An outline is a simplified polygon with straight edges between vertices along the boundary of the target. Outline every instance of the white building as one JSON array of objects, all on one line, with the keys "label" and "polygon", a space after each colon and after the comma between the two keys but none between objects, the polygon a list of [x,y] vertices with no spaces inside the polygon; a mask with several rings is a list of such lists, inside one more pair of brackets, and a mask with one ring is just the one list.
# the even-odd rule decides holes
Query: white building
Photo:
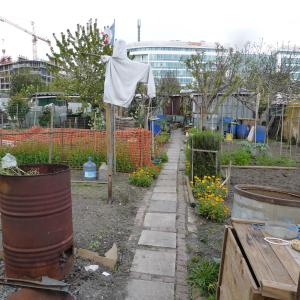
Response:
[{"label": "white building", "polygon": [[162,78],[169,77],[176,77],[181,86],[184,86],[192,82],[192,77],[190,73],[187,69],[184,62],[193,55],[194,55],[198,52],[204,52],[206,60],[214,59],[216,55],[216,44],[204,42],[205,41],[197,42],[169,41],[145,41],[141,42],[137,42],[131,43],[127,46],[130,56],[132,56],[135,61],[150,63],[153,70],[154,77],[156,81]]}]

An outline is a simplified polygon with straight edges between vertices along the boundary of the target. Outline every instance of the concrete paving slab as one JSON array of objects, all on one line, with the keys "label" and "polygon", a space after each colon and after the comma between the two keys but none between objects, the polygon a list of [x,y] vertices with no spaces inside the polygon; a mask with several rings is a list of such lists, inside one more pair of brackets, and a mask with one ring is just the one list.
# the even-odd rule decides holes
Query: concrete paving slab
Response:
[{"label": "concrete paving slab", "polygon": [[153,190],[153,193],[159,192],[162,193],[176,193],[176,186],[155,186]]},{"label": "concrete paving slab", "polygon": [[169,164],[167,165],[168,164],[164,165],[163,170],[177,170],[178,168],[177,164]]},{"label": "concrete paving slab", "polygon": [[167,174],[162,174],[158,176],[158,178],[157,183],[162,180],[174,180],[174,182],[177,182],[177,174],[171,174],[165,175]]},{"label": "concrete paving slab", "polygon": [[147,230],[143,230],[140,238],[138,244],[141,245],[157,247],[176,248],[176,233],[168,232],[153,231]]},{"label": "concrete paving slab", "polygon": [[144,226],[147,227],[163,230],[167,230],[176,231],[176,226],[175,228],[176,220],[176,214],[174,213],[146,213],[144,221]]},{"label": "concrete paving slab", "polygon": [[149,274],[168,276],[175,276],[176,249],[171,252],[159,251],[147,250],[137,249],[132,264],[131,271]]},{"label": "concrete paving slab", "polygon": [[150,203],[150,205],[148,211],[151,212],[163,212],[174,213],[176,212],[176,208],[177,204],[176,201],[157,201],[152,200]]},{"label": "concrete paving slab", "polygon": [[175,201],[176,203],[177,199],[177,193],[165,193],[155,192],[157,193],[153,193],[151,197],[151,200],[155,200],[168,201]]},{"label": "concrete paving slab", "polygon": [[162,175],[170,175],[177,176],[177,170],[163,170],[159,173]]},{"label": "concrete paving slab", "polygon": [[174,299],[174,283],[168,283],[156,281],[151,281],[132,279],[128,282],[127,291],[128,295],[125,300],[169,300]]},{"label": "concrete paving slab", "polygon": [[160,178],[156,183],[155,186],[169,186],[176,187],[177,185],[177,181],[174,177],[174,179],[164,179]]}]

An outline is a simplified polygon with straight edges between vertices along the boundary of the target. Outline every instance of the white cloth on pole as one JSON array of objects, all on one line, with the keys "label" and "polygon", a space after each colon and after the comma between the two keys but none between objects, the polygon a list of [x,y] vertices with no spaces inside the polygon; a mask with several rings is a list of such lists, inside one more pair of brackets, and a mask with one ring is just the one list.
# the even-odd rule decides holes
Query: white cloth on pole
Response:
[{"label": "white cloth on pole", "polygon": [[117,40],[114,45],[113,54],[111,57],[103,57],[102,61],[107,61],[104,88],[104,102],[123,107],[128,107],[132,101],[135,94],[137,84],[140,82],[147,84],[147,94],[150,98],[154,98],[156,94],[154,79],[151,67],[150,65],[133,61],[127,57],[127,53],[126,42],[122,40]]}]

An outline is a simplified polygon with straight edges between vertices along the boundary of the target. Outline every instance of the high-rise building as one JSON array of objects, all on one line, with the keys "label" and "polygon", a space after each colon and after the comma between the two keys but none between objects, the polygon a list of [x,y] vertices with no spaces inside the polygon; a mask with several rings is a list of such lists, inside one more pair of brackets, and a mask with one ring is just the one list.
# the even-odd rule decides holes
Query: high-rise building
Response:
[{"label": "high-rise building", "polygon": [[47,83],[51,82],[53,78],[48,69],[49,62],[44,61],[40,60],[30,60],[25,58],[19,57],[15,62],[11,61],[0,63],[0,93],[5,93],[9,94],[11,86],[11,78],[13,74],[19,72],[23,71],[27,71],[31,74],[37,75],[41,78],[42,82]]},{"label": "high-rise building", "polygon": [[197,42],[169,41],[157,41],[159,42],[152,41],[144,42],[136,42],[128,44],[127,48],[130,56],[132,56],[135,61],[149,63],[152,67],[155,80],[157,81],[162,78],[169,77],[176,77],[181,86],[184,86],[192,82],[193,79],[184,62],[187,59],[199,52],[204,52],[206,60],[213,59],[216,55],[216,44],[204,42],[205,41]]},{"label": "high-rise building", "polygon": [[283,48],[276,51],[275,53],[278,65],[285,65],[292,69],[292,75],[294,80],[300,80],[300,48],[284,48],[283,46]]}]

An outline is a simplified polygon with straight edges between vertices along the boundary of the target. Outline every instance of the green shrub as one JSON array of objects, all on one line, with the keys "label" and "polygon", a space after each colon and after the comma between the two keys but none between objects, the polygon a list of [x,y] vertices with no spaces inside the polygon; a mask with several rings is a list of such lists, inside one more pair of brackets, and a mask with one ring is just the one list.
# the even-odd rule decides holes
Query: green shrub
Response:
[{"label": "green shrub", "polygon": [[163,163],[168,162],[168,156],[166,152],[162,152],[160,156],[162,164]]},{"label": "green shrub", "polygon": [[170,137],[170,136],[167,132],[163,131],[160,134],[155,137],[155,142],[161,145],[167,143],[169,141]]},{"label": "green shrub", "polygon": [[251,154],[247,151],[241,148],[237,149],[232,153],[232,161],[234,165],[238,165],[242,166],[245,165],[249,165],[251,162]]},{"label": "green shrub", "polygon": [[247,165],[251,164],[252,160],[251,153],[246,150],[242,148],[239,148],[231,152],[230,151],[224,152],[221,154],[220,159],[222,165],[228,165],[230,162],[231,161],[233,165],[241,165],[239,166]]},{"label": "green shrub", "polygon": [[240,144],[242,148],[243,149],[249,152],[254,159],[257,156],[270,156],[271,154],[271,152],[269,147],[267,144],[259,143],[251,143],[247,141],[242,141]]},{"label": "green shrub", "polygon": [[[220,134],[210,131],[204,131],[200,132],[193,129],[193,133],[189,135],[188,142],[189,147],[193,146],[194,149],[208,150],[219,151],[222,138]],[[194,176],[202,177],[206,175],[216,175],[216,153],[203,152],[199,152],[193,151],[193,172]],[[187,150],[186,154],[188,162],[191,162],[191,151]]]},{"label": "green shrub", "polygon": [[232,162],[232,156],[230,152],[226,151],[226,152],[221,153],[220,157],[220,161],[221,165],[229,165],[230,163],[231,160]]},{"label": "green shrub", "polygon": [[190,261],[188,265],[188,277],[187,282],[193,287],[199,289],[201,296],[209,297],[209,299],[215,299],[212,297],[216,295],[219,269],[219,264],[211,260],[203,258],[193,257]]}]

